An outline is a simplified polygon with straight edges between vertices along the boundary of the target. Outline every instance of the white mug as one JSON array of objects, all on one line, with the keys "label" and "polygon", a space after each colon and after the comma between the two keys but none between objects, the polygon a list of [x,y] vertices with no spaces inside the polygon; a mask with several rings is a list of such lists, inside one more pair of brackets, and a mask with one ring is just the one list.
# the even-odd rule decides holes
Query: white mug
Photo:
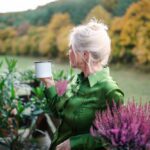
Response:
[{"label": "white mug", "polygon": [[37,78],[41,78],[52,77],[51,65],[51,61],[38,61],[40,62],[35,62],[35,74]]}]

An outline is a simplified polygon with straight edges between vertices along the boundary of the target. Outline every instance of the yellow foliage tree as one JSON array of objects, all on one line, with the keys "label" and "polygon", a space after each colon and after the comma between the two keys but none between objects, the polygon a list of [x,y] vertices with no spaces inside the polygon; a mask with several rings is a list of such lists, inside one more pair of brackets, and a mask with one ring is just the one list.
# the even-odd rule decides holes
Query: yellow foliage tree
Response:
[{"label": "yellow foliage tree", "polygon": [[3,53],[9,53],[10,54],[11,53],[11,49],[12,39],[11,38],[7,38],[4,42],[3,40]]},{"label": "yellow foliage tree", "polygon": [[[66,33],[67,34],[65,30],[64,29],[64,33],[63,33],[62,28],[65,29],[66,26],[68,30],[68,26],[73,26],[71,22],[69,14],[65,13],[64,14],[62,13],[57,13],[59,14],[55,14],[52,18],[49,23],[46,31],[44,35],[42,40],[41,41],[39,46],[39,50],[42,55],[48,55],[53,57],[54,55],[54,57],[58,56],[59,50],[61,53],[62,49],[60,45],[59,47],[58,44],[60,44],[60,40],[63,40],[65,44],[67,42],[64,39],[67,39],[65,37]],[[62,32],[63,34],[62,36]],[[61,38],[65,38],[63,39]],[[60,36],[62,37],[59,37]]]},{"label": "yellow foliage tree", "polygon": [[113,55],[114,55],[116,59],[125,61],[126,62],[132,62],[136,60],[135,64],[136,63],[141,64],[149,64],[150,62],[150,41],[149,43],[150,35],[150,1],[148,0],[142,0],[138,2],[131,5],[128,9],[126,13],[122,18],[115,18],[111,26],[112,43],[113,49]]},{"label": "yellow foliage tree", "polygon": [[28,32],[28,36],[31,49],[30,48],[29,54],[31,54],[35,56],[35,55],[39,55],[39,52],[41,55],[43,51],[40,51],[39,46],[40,48],[40,43],[43,38],[46,31],[46,27],[42,26],[40,27],[31,27]]},{"label": "yellow foliage tree", "polygon": [[71,22],[70,17],[68,13],[56,13],[58,14],[54,14],[54,15],[50,21],[48,25],[48,29],[54,31],[54,32],[58,32],[58,30],[62,27],[67,26],[65,25],[71,24]]},{"label": "yellow foliage tree", "polygon": [[111,18],[112,18],[110,13],[105,10],[102,6],[98,5],[94,7],[89,13],[86,17],[85,22],[89,21],[91,18],[95,18],[102,21],[107,24],[110,24],[111,20]]},{"label": "yellow foliage tree", "polygon": [[59,51],[59,56],[60,58],[64,58],[68,55],[66,55],[68,50],[68,43],[69,35],[68,37],[69,33],[73,27],[73,25],[68,25],[63,27],[62,27],[59,31],[57,35],[58,35],[56,39],[56,43]]},{"label": "yellow foliage tree", "polygon": [[137,59],[140,64],[146,64],[150,63],[150,23],[148,24],[144,25],[146,26],[141,27],[137,35],[137,42],[136,46],[133,50],[133,54],[135,55]]},{"label": "yellow foliage tree", "polygon": [[19,50],[18,51],[18,47],[19,43],[18,45],[18,39],[16,38],[14,39],[12,39],[11,52],[12,54],[17,55]]},{"label": "yellow foliage tree", "polygon": [[27,54],[28,54],[31,48],[30,45],[29,39],[27,35],[26,35],[22,36],[22,37],[18,39],[17,48],[18,49],[17,53],[22,55]]},{"label": "yellow foliage tree", "polygon": [[4,41],[0,40],[0,52],[1,54],[4,53],[3,42]]},{"label": "yellow foliage tree", "polygon": [[0,30],[0,39],[4,41],[5,40],[8,38],[12,38],[16,37],[17,33],[15,29],[10,27],[2,30]]},{"label": "yellow foliage tree", "polygon": [[56,44],[55,43],[55,33],[54,32],[50,32],[49,34],[46,32],[43,38],[44,39],[41,39],[39,46],[39,53],[44,56],[48,55],[51,56],[50,53],[51,49],[53,49]]},{"label": "yellow foliage tree", "polygon": [[11,49],[12,39],[14,39],[17,35],[17,33],[15,29],[10,27],[2,30],[0,30],[0,53],[4,54],[5,53],[11,53]]},{"label": "yellow foliage tree", "polygon": [[105,8],[110,12],[112,12],[116,7],[118,0],[108,0],[110,1],[106,0],[101,0],[101,3],[104,7]]}]

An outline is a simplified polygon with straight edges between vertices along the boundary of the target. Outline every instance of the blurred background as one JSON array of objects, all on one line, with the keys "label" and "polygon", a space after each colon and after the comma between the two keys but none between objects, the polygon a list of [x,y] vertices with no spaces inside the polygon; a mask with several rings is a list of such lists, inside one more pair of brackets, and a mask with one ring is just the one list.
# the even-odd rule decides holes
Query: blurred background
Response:
[{"label": "blurred background", "polygon": [[[93,17],[97,18],[108,25],[109,31],[112,41],[112,53],[109,65],[111,69],[111,73],[113,77],[118,83],[124,92],[126,100],[130,99],[134,97],[138,102],[141,98],[143,102],[150,101],[150,0],[60,0],[46,1],[41,4],[35,0],[28,2],[27,5],[21,0],[15,2],[6,0],[0,0],[0,62],[4,60],[5,57],[13,57],[18,60],[17,69],[20,70],[33,69],[34,61],[45,59],[49,59],[53,60],[53,69],[60,69],[67,70],[69,66],[67,54],[68,48],[68,35],[70,31],[74,26],[87,22]],[[0,71],[1,73],[5,68],[5,64]],[[32,8],[29,6],[34,5]]]}]

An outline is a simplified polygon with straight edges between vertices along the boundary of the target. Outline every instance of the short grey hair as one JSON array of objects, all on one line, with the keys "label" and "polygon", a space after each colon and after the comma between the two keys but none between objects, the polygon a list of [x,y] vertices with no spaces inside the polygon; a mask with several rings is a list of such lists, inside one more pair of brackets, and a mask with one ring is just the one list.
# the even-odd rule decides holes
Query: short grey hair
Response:
[{"label": "short grey hair", "polygon": [[107,32],[108,29],[106,25],[101,22],[98,21],[94,19],[95,20],[92,20],[88,23],[85,25],[80,25],[76,27],[75,26],[70,34],[69,44],[75,52],[81,52],[86,51],[90,52],[92,56],[92,60],[94,61],[101,62],[102,65],[106,65],[108,62],[109,57],[111,50],[111,41],[109,36]]}]

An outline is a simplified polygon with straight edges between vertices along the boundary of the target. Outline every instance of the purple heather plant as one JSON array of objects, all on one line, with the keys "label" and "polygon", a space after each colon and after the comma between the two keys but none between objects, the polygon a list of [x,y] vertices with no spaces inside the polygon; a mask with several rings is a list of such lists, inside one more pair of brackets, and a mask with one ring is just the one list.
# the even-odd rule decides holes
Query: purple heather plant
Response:
[{"label": "purple heather plant", "polygon": [[147,103],[143,105],[141,104],[136,104],[135,101],[132,101],[127,103],[127,105],[121,105],[118,108],[114,102],[112,109],[108,105],[106,111],[96,113],[96,117],[90,130],[91,134],[96,137],[105,139],[105,140],[108,144],[111,150],[150,150],[150,103]]}]

